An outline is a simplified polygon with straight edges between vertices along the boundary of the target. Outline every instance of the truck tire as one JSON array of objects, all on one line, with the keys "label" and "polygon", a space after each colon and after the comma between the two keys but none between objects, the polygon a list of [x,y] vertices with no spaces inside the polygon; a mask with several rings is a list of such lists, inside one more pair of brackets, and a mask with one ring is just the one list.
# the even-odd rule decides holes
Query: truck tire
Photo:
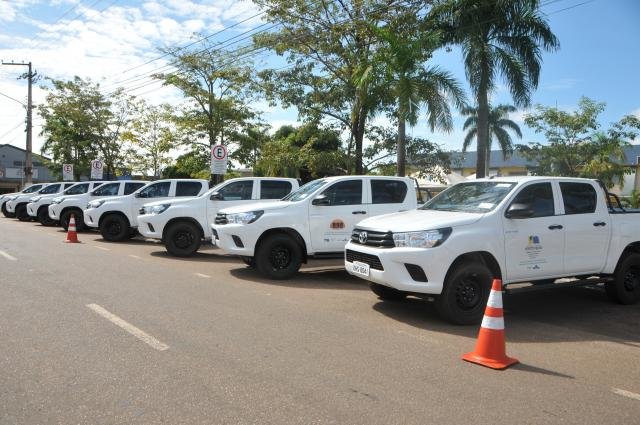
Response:
[{"label": "truck tire", "polygon": [[372,292],[376,294],[380,299],[385,300],[401,300],[407,297],[405,293],[394,288],[389,287],[376,283],[370,282],[369,286]]},{"label": "truck tire", "polygon": [[605,283],[605,289],[608,297],[613,301],[621,304],[628,305],[637,303],[640,299],[640,254],[636,253],[632,253],[625,256],[621,261],[615,272],[613,281]]},{"label": "truck tire", "polygon": [[16,217],[19,221],[26,222],[31,220],[31,218],[28,214],[26,204],[20,204],[16,206],[15,211],[15,215]]},{"label": "truck tire", "polygon": [[83,232],[86,228],[82,211],[74,209],[69,209],[62,212],[60,216],[60,226],[67,232],[71,215],[74,215],[74,218],[77,232]]},{"label": "truck tire", "polygon": [[6,218],[15,218],[15,214],[8,211],[6,206],[6,202],[2,204],[1,210],[3,214]]},{"label": "truck tire", "polygon": [[271,279],[278,280],[283,280],[288,279],[297,273],[301,265],[302,259],[302,248],[293,238],[286,234],[273,234],[265,239],[260,245],[256,253],[255,260],[257,270],[262,274]]},{"label": "truck tire", "polygon": [[37,213],[37,218],[40,223],[44,226],[50,226],[56,223],[55,222],[55,221],[49,217],[48,210],[48,206],[45,205],[40,207]]},{"label": "truck tire", "polygon": [[250,268],[254,268],[256,267],[255,258],[253,257],[252,257],[245,256],[241,257],[242,261]]},{"label": "truck tire", "polygon": [[193,224],[188,222],[178,222],[170,225],[165,234],[165,248],[171,255],[179,257],[187,257],[193,255],[199,248],[201,244],[201,233],[199,228]]},{"label": "truck tire", "polygon": [[455,324],[464,325],[476,324],[481,322],[488,299],[493,278],[490,269],[485,265],[479,262],[462,262],[449,272],[441,294],[436,298],[436,307],[441,317]]},{"label": "truck tire", "polygon": [[100,231],[103,238],[110,242],[119,242],[128,239],[130,234],[129,223],[125,218],[118,214],[110,214],[103,218],[100,224]]}]

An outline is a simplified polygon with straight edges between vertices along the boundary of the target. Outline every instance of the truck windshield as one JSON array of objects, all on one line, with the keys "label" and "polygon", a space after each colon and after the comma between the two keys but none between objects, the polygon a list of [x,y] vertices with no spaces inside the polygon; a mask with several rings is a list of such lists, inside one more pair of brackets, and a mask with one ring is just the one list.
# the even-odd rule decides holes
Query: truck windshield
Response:
[{"label": "truck windshield", "polygon": [[22,193],[32,193],[42,189],[42,185],[33,185],[29,187],[22,191]]},{"label": "truck windshield", "polygon": [[511,190],[515,187],[516,183],[510,182],[490,182],[483,181],[457,184],[439,194],[419,208],[425,210],[456,211],[474,213],[485,213],[494,209],[508,194]]},{"label": "truck windshield", "polygon": [[325,184],[328,181],[324,179],[317,179],[319,180],[314,180],[302,186],[297,190],[282,198],[282,201],[289,201],[293,202],[300,201],[306,199],[309,195],[313,193]]}]

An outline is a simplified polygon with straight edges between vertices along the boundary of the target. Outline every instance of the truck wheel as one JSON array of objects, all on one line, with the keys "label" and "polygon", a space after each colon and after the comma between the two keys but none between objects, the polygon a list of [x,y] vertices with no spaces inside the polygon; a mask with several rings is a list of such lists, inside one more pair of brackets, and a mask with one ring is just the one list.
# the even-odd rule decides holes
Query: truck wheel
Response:
[{"label": "truck wheel", "polygon": [[278,280],[288,279],[298,272],[302,261],[302,249],[296,241],[286,234],[274,234],[266,238],[259,247],[255,259],[256,266],[259,272],[271,279]]},{"label": "truck wheel", "polygon": [[369,284],[371,291],[375,293],[380,299],[385,300],[401,300],[407,297],[405,293],[396,289],[379,284],[371,282]]},{"label": "truck wheel", "polygon": [[24,222],[30,221],[32,219],[31,218],[28,214],[27,209],[25,204],[20,204],[16,206],[15,211],[15,215],[18,220]]},{"label": "truck wheel", "polygon": [[74,215],[74,218],[76,227],[76,231],[79,232],[86,230],[86,225],[84,224],[84,220],[82,211],[78,210],[70,209],[72,210],[65,210],[60,216],[60,226],[66,231],[68,231],[68,227],[71,215]]},{"label": "truck wheel", "polygon": [[48,212],[48,206],[41,206],[37,213],[37,218],[40,223],[44,226],[50,226],[52,225],[56,222],[50,218]]},{"label": "truck wheel", "polygon": [[466,325],[479,323],[482,319],[490,291],[492,279],[492,274],[488,267],[478,262],[463,262],[450,272],[440,296],[436,300],[436,308],[443,318],[455,324]]},{"label": "truck wheel", "polygon": [[1,210],[3,214],[6,218],[15,218],[15,214],[11,213],[7,210],[6,203],[6,202],[2,204]]},{"label": "truck wheel", "polygon": [[129,235],[129,224],[125,218],[117,214],[111,214],[104,217],[100,225],[100,231],[103,238],[108,241],[115,242],[123,241],[127,239]]},{"label": "truck wheel", "polygon": [[201,242],[200,230],[193,224],[188,222],[179,222],[171,225],[167,230],[165,237],[165,246],[167,251],[172,255],[179,257],[187,257],[192,255],[199,249]]},{"label": "truck wheel", "polygon": [[628,305],[637,303],[640,299],[640,254],[634,253],[628,255],[622,259],[614,275],[614,281],[605,283],[605,289],[608,297],[612,300],[621,304]]},{"label": "truck wheel", "polygon": [[240,258],[242,259],[242,260],[248,267],[252,268],[254,268],[256,267],[255,258],[253,257],[244,256]]}]

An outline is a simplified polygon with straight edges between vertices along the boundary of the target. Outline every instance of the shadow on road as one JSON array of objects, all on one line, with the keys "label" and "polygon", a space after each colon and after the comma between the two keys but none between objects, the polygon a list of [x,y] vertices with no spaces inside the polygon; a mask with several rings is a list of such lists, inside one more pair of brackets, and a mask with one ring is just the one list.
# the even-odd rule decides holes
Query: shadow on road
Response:
[{"label": "shadow on road", "polygon": [[[566,288],[542,292],[510,295],[504,297],[506,330],[508,340],[516,342],[564,342],[594,340],[610,341],[637,346],[640,342],[640,305],[628,306],[614,304],[607,299],[602,288]],[[422,299],[408,298],[403,301],[374,301],[373,309],[390,318],[417,328],[475,338],[478,330],[478,326],[455,326],[443,321],[438,315],[434,303]]]},{"label": "shadow on road", "polygon": [[196,252],[192,257],[176,257],[171,255],[164,250],[162,251],[153,251],[148,254],[154,257],[165,259],[168,261],[185,262],[193,262],[197,263],[201,262],[216,263],[243,263],[240,259],[236,257],[225,255],[221,253],[212,253]]},{"label": "shadow on road", "polygon": [[336,267],[317,269],[303,269],[293,278],[289,280],[270,280],[263,277],[254,269],[248,267],[230,269],[230,274],[239,279],[276,286],[301,288],[316,289],[333,289],[356,290],[368,290],[368,284],[364,281],[350,275],[342,268]]}]

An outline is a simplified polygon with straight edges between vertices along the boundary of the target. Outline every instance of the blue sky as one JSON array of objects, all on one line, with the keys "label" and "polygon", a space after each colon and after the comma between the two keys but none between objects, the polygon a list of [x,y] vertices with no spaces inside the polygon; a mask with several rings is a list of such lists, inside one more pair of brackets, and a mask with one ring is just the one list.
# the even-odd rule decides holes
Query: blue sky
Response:
[{"label": "blue sky", "polygon": [[[39,72],[50,77],[67,79],[77,75],[100,81],[106,91],[113,89],[119,80],[133,94],[146,98],[151,102],[180,102],[179,94],[152,81],[147,75],[165,65],[164,58],[140,67],[145,62],[158,56],[157,47],[165,45],[183,45],[193,41],[193,33],[211,34],[258,13],[258,9],[249,1],[239,2],[231,0],[175,0],[153,1],[97,0],[0,0],[0,59],[7,61],[32,61]],[[550,25],[560,40],[561,49],[554,53],[545,53],[539,88],[533,95],[533,102],[572,110],[582,95],[608,104],[601,118],[603,128],[627,114],[640,114],[640,0],[543,0],[543,11],[548,14]],[[23,120],[26,85],[23,80],[16,80],[20,67],[0,66],[0,113],[0,142],[24,146]],[[454,118],[456,130],[449,134],[432,134],[421,124],[408,133],[427,137],[450,149],[460,149],[464,135],[461,129],[463,119],[456,114]],[[275,126],[297,122],[296,111],[270,107],[263,101],[254,105],[265,112],[264,119]],[[460,54],[456,49],[450,52],[439,52],[433,62],[450,71],[466,85]],[[219,41],[261,25],[259,16],[211,38]],[[520,110],[511,117],[523,126],[524,136],[522,142],[543,141],[541,137],[526,129],[521,119],[526,111]],[[492,103],[511,103],[510,95],[503,85],[492,96]],[[36,88],[33,99],[36,103],[44,101],[44,92]],[[261,64],[278,62],[262,54],[259,59]],[[37,135],[33,146],[37,151],[43,142]],[[377,117],[376,123],[389,122],[385,117]],[[41,120],[35,119],[37,133]]]}]

